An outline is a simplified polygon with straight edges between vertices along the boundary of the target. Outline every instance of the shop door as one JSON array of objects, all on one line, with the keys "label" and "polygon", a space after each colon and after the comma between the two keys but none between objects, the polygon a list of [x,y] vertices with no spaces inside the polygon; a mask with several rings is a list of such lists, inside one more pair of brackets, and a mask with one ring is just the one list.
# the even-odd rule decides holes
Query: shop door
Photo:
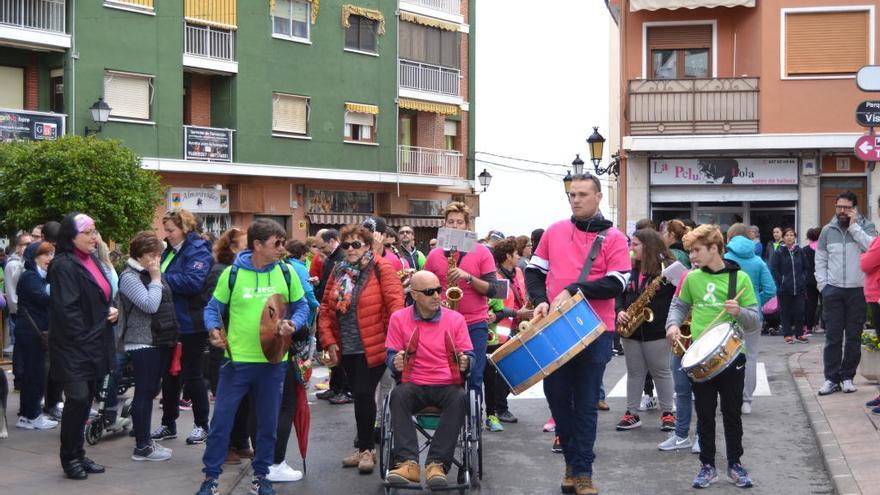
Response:
[{"label": "shop door", "polygon": [[280,225],[284,228],[286,232],[291,232],[290,226],[288,221],[290,217],[288,216],[264,215],[254,215],[254,220],[261,219],[268,219],[276,221]]},{"label": "shop door", "polygon": [[843,192],[849,191],[854,192],[858,199],[858,204],[857,208],[860,214],[866,215],[868,208],[865,178],[854,177],[852,178],[823,178],[821,181],[820,213],[821,211],[820,223],[820,227],[832,219],[835,214],[835,204],[837,195]]},{"label": "shop door", "polygon": [[707,224],[711,224],[718,225],[724,235],[733,223],[743,222],[743,211],[739,210],[735,211],[731,210],[718,210],[706,208],[698,206],[695,221],[698,225]]},{"label": "shop door", "polygon": [[[752,209],[751,214],[751,224],[759,227],[762,246],[765,246],[772,238],[772,232],[775,227],[779,227],[783,228],[789,227],[797,229],[795,210],[791,209],[769,210],[771,209]],[[801,239],[805,238],[806,232],[797,234]]]}]

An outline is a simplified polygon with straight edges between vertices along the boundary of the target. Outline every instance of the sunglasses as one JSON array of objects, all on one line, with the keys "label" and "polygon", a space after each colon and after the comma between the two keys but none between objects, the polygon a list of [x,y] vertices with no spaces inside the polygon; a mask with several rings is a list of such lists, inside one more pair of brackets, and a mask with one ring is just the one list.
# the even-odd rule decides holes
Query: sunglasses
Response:
[{"label": "sunglasses", "polygon": [[273,246],[277,249],[281,247],[285,244],[286,240],[284,239],[276,239],[274,243],[269,243],[266,241],[262,241],[264,245]]},{"label": "sunglasses", "polygon": [[434,287],[436,288],[420,289],[413,289],[411,290],[419,292],[427,296],[432,296],[436,294],[440,294],[441,293],[443,289],[440,287]]},{"label": "sunglasses", "polygon": [[350,242],[342,242],[340,245],[341,249],[346,250],[350,248],[355,249],[360,249],[364,244],[360,241],[354,241]]}]

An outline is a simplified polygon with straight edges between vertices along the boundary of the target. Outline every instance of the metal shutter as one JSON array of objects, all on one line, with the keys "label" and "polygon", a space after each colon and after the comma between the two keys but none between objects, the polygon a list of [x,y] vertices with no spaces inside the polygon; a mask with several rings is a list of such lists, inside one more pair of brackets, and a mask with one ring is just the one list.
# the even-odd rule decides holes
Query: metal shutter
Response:
[{"label": "metal shutter", "polygon": [[647,44],[649,51],[655,49],[679,49],[712,48],[712,25],[709,24],[705,25],[693,25],[648,27],[647,34]]},{"label": "metal shutter", "polygon": [[869,63],[869,11],[849,12],[793,13],[786,14],[785,53],[785,70],[788,75],[832,74],[847,74],[857,72],[860,67]]},{"label": "metal shutter", "polygon": [[16,67],[0,66],[0,108],[17,109],[23,109],[24,103],[24,69]]},{"label": "metal shutter", "polygon": [[281,94],[273,94],[273,131],[300,134],[304,135],[308,134],[308,107],[309,99],[306,97]]},{"label": "metal shutter", "polygon": [[105,72],[104,79],[104,99],[111,108],[111,117],[128,118],[146,120],[150,120],[151,88],[151,76]]},{"label": "metal shutter", "polygon": [[457,136],[457,122],[453,121],[446,120],[444,123],[444,136]]},{"label": "metal shutter", "polygon": [[345,112],[345,124],[353,124],[365,126],[374,126],[374,116],[370,114],[366,113],[352,112]]}]

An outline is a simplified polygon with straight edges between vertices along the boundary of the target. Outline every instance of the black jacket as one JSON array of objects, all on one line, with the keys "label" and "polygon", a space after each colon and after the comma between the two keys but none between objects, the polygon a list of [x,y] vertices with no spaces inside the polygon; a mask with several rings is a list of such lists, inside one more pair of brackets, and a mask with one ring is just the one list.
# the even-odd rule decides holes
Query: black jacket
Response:
[{"label": "black jacket", "polygon": [[[664,281],[658,288],[649,306],[654,316],[652,322],[645,322],[628,338],[641,341],[651,341],[665,339],[666,335],[665,328],[668,313],[675,291],[675,286]],[[628,283],[622,295],[618,300],[619,304],[616,308],[616,312],[624,311],[637,300],[639,296],[657,276],[648,276],[639,285],[639,272],[633,268]]]},{"label": "black jacket", "polygon": [[48,332],[49,302],[48,281],[39,275],[34,258],[40,243],[30,244],[24,253],[24,270],[21,275],[16,286],[16,291],[18,298],[18,310],[16,314],[16,331],[31,333],[36,336],[32,324],[36,324],[38,330],[42,332]]},{"label": "black jacket", "polygon": [[[98,284],[84,265],[73,252],[62,252],[55,257],[48,270],[48,278],[51,288],[49,318],[49,330],[50,368],[53,379],[60,382],[87,380],[101,380],[115,365],[115,340],[112,326],[107,320],[110,306]],[[98,260],[93,256],[96,264],[100,265]]]},{"label": "black jacket", "polygon": [[777,286],[777,294],[786,294],[790,295],[801,294],[805,291],[806,287],[805,267],[806,265],[803,252],[800,246],[795,245],[793,250],[791,250],[783,244],[776,251],[771,258],[770,268]]},{"label": "black jacket", "polygon": [[809,244],[801,249],[804,255],[804,265],[805,285],[814,290],[818,290],[815,275],[815,251]]}]

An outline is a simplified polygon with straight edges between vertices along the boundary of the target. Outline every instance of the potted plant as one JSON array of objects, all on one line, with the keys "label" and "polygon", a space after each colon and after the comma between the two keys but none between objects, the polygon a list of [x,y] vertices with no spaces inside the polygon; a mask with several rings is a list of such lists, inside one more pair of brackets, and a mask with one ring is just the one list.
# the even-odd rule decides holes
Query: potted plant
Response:
[{"label": "potted plant", "polygon": [[868,380],[876,382],[880,380],[880,341],[875,330],[864,330],[861,336],[861,358],[859,366],[859,374]]}]

